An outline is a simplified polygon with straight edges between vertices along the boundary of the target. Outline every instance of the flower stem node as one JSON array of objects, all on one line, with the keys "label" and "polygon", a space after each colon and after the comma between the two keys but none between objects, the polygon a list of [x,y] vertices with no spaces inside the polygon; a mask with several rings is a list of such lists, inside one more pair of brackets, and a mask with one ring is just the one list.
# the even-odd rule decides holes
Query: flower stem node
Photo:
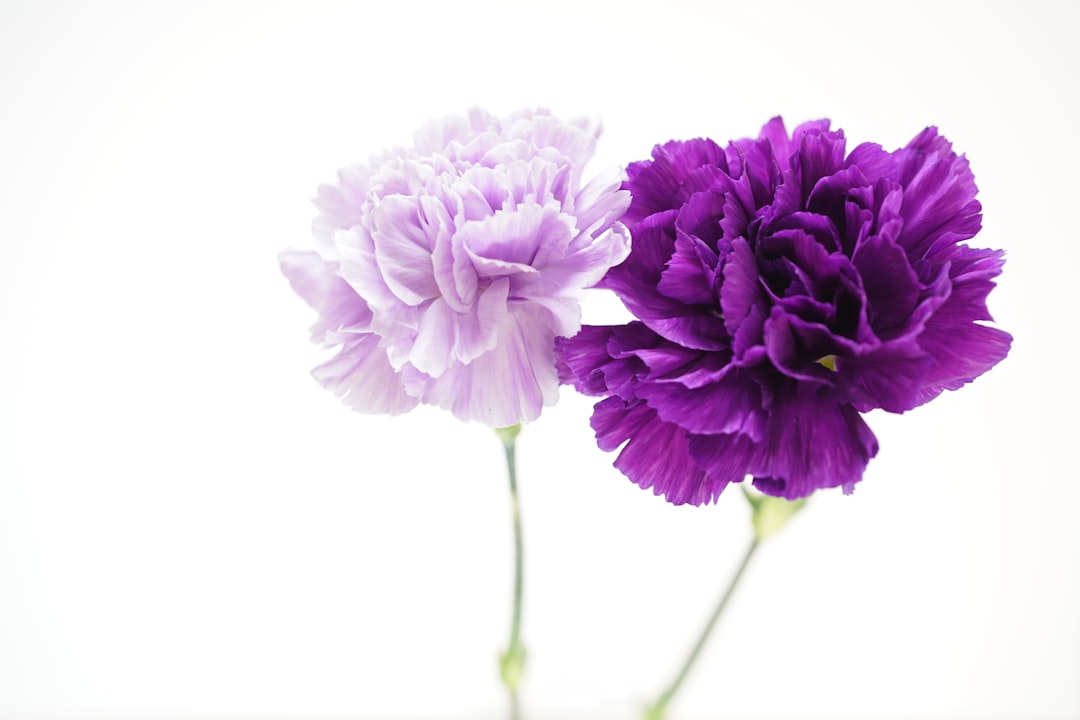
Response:
[{"label": "flower stem node", "polygon": [[658,703],[656,704],[652,704],[647,706],[644,713],[644,720],[665,720],[666,715],[665,712],[665,707]]},{"label": "flower stem node", "polygon": [[743,487],[744,494],[752,509],[752,522],[756,538],[759,542],[781,530],[790,519],[805,506],[807,499],[803,498],[791,501],[784,498],[752,493]]},{"label": "flower stem node", "polygon": [[504,684],[512,693],[516,693],[523,675],[526,652],[523,644],[518,644],[500,655],[500,670],[501,678]]}]

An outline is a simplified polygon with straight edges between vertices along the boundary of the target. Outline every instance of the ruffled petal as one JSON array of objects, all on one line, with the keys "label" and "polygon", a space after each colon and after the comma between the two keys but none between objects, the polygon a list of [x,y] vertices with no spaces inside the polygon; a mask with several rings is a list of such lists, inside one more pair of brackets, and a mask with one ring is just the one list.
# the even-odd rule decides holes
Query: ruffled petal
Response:
[{"label": "ruffled petal", "polygon": [[313,342],[331,345],[341,342],[340,331],[347,329],[354,332],[369,332],[372,314],[367,305],[350,285],[338,274],[336,264],[325,261],[319,254],[312,252],[287,251],[279,254],[281,269],[295,292],[319,313],[319,319],[311,328],[311,338]]},{"label": "ruffled petal", "polygon": [[350,228],[360,223],[364,216],[364,203],[373,169],[367,164],[354,164],[341,169],[338,173],[339,184],[324,184],[319,186],[314,203],[319,212],[312,224],[312,228],[317,252],[329,259],[334,259],[336,255],[333,238],[335,231]]},{"label": "ruffled petal", "polygon": [[375,208],[372,214],[373,230],[371,236],[374,242],[375,258],[384,282],[389,289],[406,304],[416,305],[439,295],[439,289],[434,276],[432,254],[434,243],[429,241],[422,227],[416,199],[397,195],[393,195],[383,199]]},{"label": "ruffled petal", "polygon": [[794,499],[807,496],[817,489],[844,487],[848,492],[860,481],[868,461],[878,453],[877,440],[855,408],[820,396],[811,388],[788,388],[780,391],[774,399],[767,430],[750,467],[750,473],[755,476],[755,486],[768,494]]},{"label": "ruffled petal", "polygon": [[624,219],[633,236],[632,253],[600,283],[615,291],[639,321],[618,328],[587,328],[578,339],[559,344],[562,377],[587,393],[609,396],[596,406],[593,422],[601,449],[622,449],[617,465],[633,480],[678,502],[701,502],[715,496],[700,490],[702,476],[711,489],[752,476],[764,492],[793,499],[830,486],[853,490],[878,445],[859,413],[873,409],[903,412],[982,373],[1006,355],[1011,337],[980,323],[989,319],[985,299],[1000,268],[1000,252],[971,250],[959,244],[979,229],[980,209],[968,164],[930,127],[895,154],[865,142],[845,157],[846,137],[823,120],[800,124],[789,137],[781,120],[774,117],[756,139],[736,140],[723,149],[706,139],[656,145],[651,160],[630,164],[625,185],[634,195]]},{"label": "ruffled petal", "polygon": [[384,280],[376,260],[373,239],[360,225],[349,230],[335,233],[335,244],[341,259],[341,273],[344,278],[368,304],[372,311],[371,329],[378,335],[392,365],[399,371],[407,361],[420,321],[420,308],[406,304],[391,291]]},{"label": "ruffled petal", "polygon": [[609,398],[595,405],[591,422],[601,449],[611,451],[625,444],[614,465],[632,481],[644,489],[652,489],[655,495],[662,495],[670,502],[677,505],[689,503],[697,505],[714,501],[728,483],[714,481],[695,465],[690,456],[688,440],[685,431],[674,424],[662,421],[654,410],[645,405],[640,404],[629,407],[617,398]]},{"label": "ruffled petal", "polygon": [[662,274],[658,289],[664,295],[690,305],[700,305],[715,304],[716,296],[714,289],[715,270],[717,261],[716,253],[703,242],[680,231],[675,242],[675,249],[666,269]]},{"label": "ruffled petal", "polygon": [[441,377],[454,362],[467,364],[493,349],[498,343],[498,330],[502,319],[507,313],[507,297],[509,281],[503,277],[481,292],[476,304],[464,312],[457,312],[439,297],[421,312],[421,321],[407,361],[419,371],[434,378]]},{"label": "ruffled petal", "polygon": [[323,387],[332,392],[352,409],[362,413],[396,415],[409,411],[418,404],[418,399],[407,394],[401,376],[389,363],[385,350],[379,346],[379,338],[372,334],[362,334],[354,340],[346,342],[336,356],[313,369],[312,375]]},{"label": "ruffled petal", "polygon": [[655,410],[664,421],[675,423],[690,433],[707,434],[740,434],[756,441],[762,439],[768,414],[764,411],[761,387],[749,371],[729,366],[729,370],[711,383],[691,388],[674,379],[641,383],[635,393]]},{"label": "ruffled petal", "polygon": [[748,474],[753,474],[755,487],[767,494],[793,499],[804,497],[819,489],[842,487],[849,492],[861,478],[867,462],[877,453],[878,445],[872,433],[854,408],[788,388],[777,397],[763,439],[758,443],[743,435],[692,435],[690,447],[695,463],[711,476],[737,482]]},{"label": "ruffled petal", "polygon": [[682,142],[674,141],[654,147],[652,154],[654,160],[650,163],[633,163],[628,168],[629,180],[626,186],[635,197],[623,220],[634,232],[636,223],[651,215],[682,205],[673,201],[683,192],[682,185],[687,176],[704,166],[718,167],[726,163],[725,150],[711,140],[703,138]]},{"label": "ruffled petal", "polygon": [[542,272],[512,278],[512,296],[529,300],[547,309],[551,315],[551,325],[556,334],[565,337],[573,336],[580,327],[580,303],[584,298],[584,289],[592,287],[598,283],[610,267],[622,261],[629,252],[629,237],[624,226],[617,224],[587,245],[572,244],[572,249],[564,258],[544,268]]},{"label": "ruffled petal", "polygon": [[901,213],[904,221],[900,242],[913,260],[924,257],[943,235],[947,234],[953,243],[974,237],[981,227],[981,205],[975,198],[977,189],[966,159],[953,155],[948,142],[936,135],[936,130],[931,128],[913,142],[915,146],[896,152],[905,178],[901,179],[904,189]]},{"label": "ruffled petal", "polygon": [[612,226],[624,214],[632,199],[631,192],[620,189],[622,182],[622,173],[616,169],[597,176],[580,190],[573,198],[572,208],[564,208],[575,215],[578,234],[578,241],[586,241],[597,236]]},{"label": "ruffled petal", "polygon": [[888,236],[879,234],[868,237],[856,247],[851,261],[859,274],[866,295],[867,319],[878,337],[889,337],[890,331],[906,322],[913,312],[920,298],[921,285],[902,247]]},{"label": "ruffled petal", "polygon": [[956,251],[950,267],[951,293],[928,319],[918,338],[919,346],[929,355],[933,363],[925,378],[921,402],[926,402],[944,390],[957,389],[990,369],[1007,356],[1013,338],[1006,332],[984,325],[979,322],[992,319],[986,307],[987,295],[994,285],[993,279],[1000,273],[1003,262],[1001,250],[976,250],[961,246]]},{"label": "ruffled petal", "polygon": [[921,404],[926,378],[932,367],[932,360],[913,338],[893,341],[862,355],[839,357],[834,360],[836,372],[835,378],[844,398],[860,411],[865,412],[875,409],[882,409],[889,412],[902,413]]},{"label": "ruffled petal", "polygon": [[554,351],[554,335],[547,327],[541,310],[527,305],[514,305],[502,318],[497,328],[498,343],[495,348],[468,364],[454,363],[439,378],[431,378],[423,390],[422,401],[449,410],[463,421],[477,421],[492,427],[502,427],[535,420],[544,406],[554,405],[558,396],[558,379]]},{"label": "ruffled petal", "polygon": [[[723,268],[723,284],[720,290],[719,302],[726,330],[732,338],[742,333],[741,346],[736,348],[736,356],[742,356],[747,348],[751,345],[760,343],[764,320],[763,307],[765,299],[757,266],[757,261],[745,238],[736,238],[732,243],[732,249]],[[761,308],[757,314],[752,313],[755,308]]]},{"label": "ruffled petal", "polygon": [[577,334],[571,337],[559,337],[554,341],[559,362],[559,381],[564,384],[572,384],[578,391],[588,395],[602,395],[608,390],[601,368],[612,360],[607,350],[607,345],[613,331],[612,326],[594,326],[584,325]]},{"label": "ruffled petal", "polygon": [[846,140],[842,131],[826,131],[814,129],[803,133],[800,139],[795,140],[799,147],[792,159],[792,167],[797,168],[800,179],[803,199],[809,198],[815,186],[820,181],[836,174],[843,166],[845,154]]},{"label": "ruffled petal", "polygon": [[571,218],[560,213],[557,206],[522,205],[511,211],[498,210],[490,217],[467,224],[458,231],[458,238],[480,277],[495,277],[517,275],[536,277],[544,264],[564,256],[574,231]]}]

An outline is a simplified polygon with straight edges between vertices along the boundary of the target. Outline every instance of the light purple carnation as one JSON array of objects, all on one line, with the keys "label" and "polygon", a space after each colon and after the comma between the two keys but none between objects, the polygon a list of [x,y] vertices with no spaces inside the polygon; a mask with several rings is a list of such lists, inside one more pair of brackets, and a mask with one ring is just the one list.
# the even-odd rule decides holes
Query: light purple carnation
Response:
[{"label": "light purple carnation", "polygon": [[311,339],[340,351],[312,372],[319,382],[360,412],[399,414],[423,402],[451,410],[456,417],[501,427],[532,420],[557,399],[558,383],[553,344],[556,336],[573,336],[580,328],[580,303],[584,289],[592,286],[629,252],[629,235],[619,220],[631,200],[617,169],[581,187],[581,170],[594,151],[600,127],[588,120],[560,121],[546,112],[520,112],[503,120],[476,109],[467,115],[431,122],[416,134],[414,148],[340,170],[338,184],[320,186],[315,203],[320,212],[313,224],[316,251],[281,253],[281,267],[295,290],[320,314]]},{"label": "light purple carnation", "polygon": [[595,406],[592,424],[603,450],[623,448],[615,464],[635,482],[676,504],[712,502],[727,484],[752,476],[760,491],[793,500],[825,487],[852,489],[879,446],[860,413],[878,408],[899,414],[974,379],[1007,356],[1011,336],[987,325],[986,298],[1002,266],[1002,252],[963,245],[981,229],[981,211],[968,161],[931,127],[894,153],[867,142],[846,153],[844,135],[824,121],[803,124],[790,137],[777,117],[755,138],[733,142],[725,148],[705,138],[656,146],[652,158],[627,168],[633,201],[624,218],[633,238],[633,253],[603,280],[641,321],[618,327],[585,327],[575,338],[558,342],[563,377],[584,392],[606,397]]}]

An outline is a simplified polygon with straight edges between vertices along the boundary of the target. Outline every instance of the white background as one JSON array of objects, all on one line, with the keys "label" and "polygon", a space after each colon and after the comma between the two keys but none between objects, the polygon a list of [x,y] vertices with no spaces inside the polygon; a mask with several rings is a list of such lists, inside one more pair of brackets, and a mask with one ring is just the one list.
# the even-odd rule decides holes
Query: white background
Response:
[{"label": "white background", "polygon": [[[562,115],[602,115],[606,129],[590,173],[646,157],[652,145],[673,138],[751,136],[774,113],[796,122],[829,115],[852,139],[899,147],[927,124],[937,124],[972,161],[986,214],[977,245],[1007,249],[1008,264],[990,304],[1000,326],[1016,335],[1009,359],[976,383],[905,416],[870,416],[882,448],[852,497],[826,491],[761,553],[672,713],[678,718],[1080,718],[1080,478],[1076,468],[1078,200],[1077,90],[1077,3],[892,3],[526,4],[26,3],[0,4],[0,718],[393,717],[502,718],[505,701],[494,667],[508,627],[511,552],[506,486],[499,445],[490,430],[427,407],[395,420],[349,412],[307,375],[323,356],[306,338],[313,315],[278,273],[276,252],[310,246],[311,196],[340,166],[410,140],[412,129],[428,118],[483,105],[499,113],[542,104]],[[674,507],[627,482],[593,444],[587,400],[568,392],[519,438],[528,570],[525,632],[531,655],[522,695],[529,718],[631,718],[667,681],[749,537],[747,510],[737,492],[706,508]],[[593,322],[621,314],[599,294],[584,309]]]}]

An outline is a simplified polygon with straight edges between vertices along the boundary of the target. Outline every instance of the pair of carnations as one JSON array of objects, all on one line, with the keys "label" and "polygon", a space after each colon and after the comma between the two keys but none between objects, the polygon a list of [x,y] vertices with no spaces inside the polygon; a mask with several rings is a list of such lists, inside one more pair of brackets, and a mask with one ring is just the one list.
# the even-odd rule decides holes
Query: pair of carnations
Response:
[{"label": "pair of carnations", "polygon": [[[556,400],[560,382],[599,397],[591,422],[602,450],[622,449],[615,464],[631,480],[676,504],[712,502],[728,484],[748,478],[765,494],[794,499],[831,486],[852,490],[879,447],[861,414],[876,408],[902,413],[969,382],[1006,357],[1011,336],[988,325],[987,299],[1004,253],[964,245],[981,227],[981,211],[968,161],[931,127],[895,152],[867,142],[848,151],[844,134],[823,121],[804,123],[789,135],[779,117],[768,122],[757,137],[720,145],[710,140],[672,141],[654,148],[652,157],[583,184],[581,174],[598,141],[599,125],[587,120],[561,121],[547,112],[521,112],[504,119],[476,110],[429,124],[417,133],[414,147],[340,170],[338,183],[318,189],[314,251],[282,253],[282,267],[293,287],[319,314],[312,339],[339,351],[313,371],[317,380],[357,411],[400,414],[423,402],[448,409],[458,418],[501,428],[532,420]],[[579,304],[593,285],[614,291],[638,320],[622,326],[582,326]]]}]

